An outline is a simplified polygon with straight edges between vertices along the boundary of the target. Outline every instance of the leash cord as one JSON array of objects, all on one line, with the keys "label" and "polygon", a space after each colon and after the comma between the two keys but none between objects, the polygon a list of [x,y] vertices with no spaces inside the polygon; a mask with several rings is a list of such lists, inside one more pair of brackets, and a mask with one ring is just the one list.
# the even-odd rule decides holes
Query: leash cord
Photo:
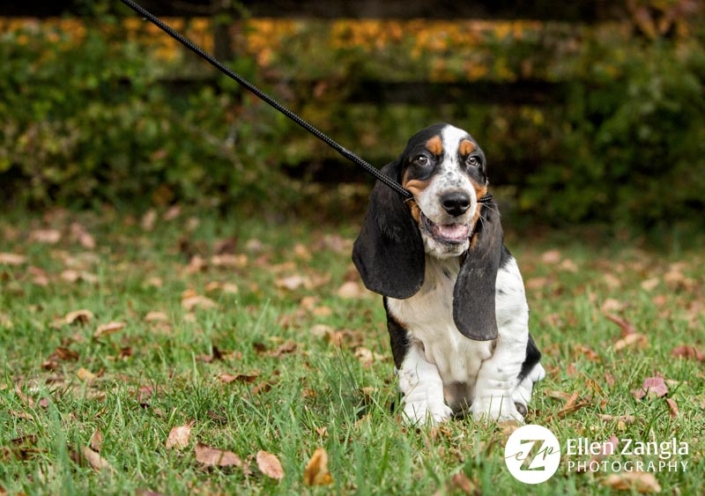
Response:
[{"label": "leash cord", "polygon": [[334,149],[345,158],[360,166],[376,178],[406,198],[411,198],[412,194],[396,182],[357,155],[347,149],[307,122],[251,83],[229,68],[166,24],[132,0],[120,0],[125,4],[147,20],[153,23],[163,31],[222,72],[297,124]]}]

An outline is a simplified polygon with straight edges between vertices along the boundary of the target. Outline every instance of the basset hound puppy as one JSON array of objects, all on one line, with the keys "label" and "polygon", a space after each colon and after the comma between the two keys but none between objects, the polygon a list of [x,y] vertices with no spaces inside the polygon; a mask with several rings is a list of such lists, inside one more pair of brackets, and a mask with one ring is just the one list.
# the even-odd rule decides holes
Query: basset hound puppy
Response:
[{"label": "basset hound puppy", "polygon": [[385,174],[399,182],[414,195],[409,201],[379,181],[372,191],[367,212],[353,250],[353,260],[367,289],[383,295],[393,355],[398,374],[405,417],[413,424],[438,423],[457,415],[469,413],[477,420],[524,420],[534,384],[545,376],[545,371],[539,362],[541,355],[528,331],[529,311],[522,278],[515,259],[503,244],[503,232],[497,207],[488,195],[487,167],[484,154],[475,140],[465,131],[447,124],[435,124],[413,135],[399,158],[382,169]]}]

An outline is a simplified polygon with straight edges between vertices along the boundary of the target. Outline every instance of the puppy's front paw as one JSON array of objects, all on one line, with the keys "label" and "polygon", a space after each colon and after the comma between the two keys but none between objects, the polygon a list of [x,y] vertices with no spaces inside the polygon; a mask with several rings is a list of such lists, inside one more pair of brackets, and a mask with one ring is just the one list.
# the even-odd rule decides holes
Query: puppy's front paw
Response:
[{"label": "puppy's front paw", "polygon": [[423,400],[421,401],[406,401],[404,405],[404,411],[405,419],[409,424],[419,426],[427,423],[436,424],[441,423],[451,418],[453,413],[451,408],[446,405],[443,401],[439,402],[438,401],[432,402]]},{"label": "puppy's front paw", "polygon": [[496,421],[500,422],[512,420],[522,423],[524,422],[524,416],[517,407],[511,397],[505,396],[492,396],[483,398],[476,398],[471,407],[471,412],[475,421],[483,421],[485,422]]}]

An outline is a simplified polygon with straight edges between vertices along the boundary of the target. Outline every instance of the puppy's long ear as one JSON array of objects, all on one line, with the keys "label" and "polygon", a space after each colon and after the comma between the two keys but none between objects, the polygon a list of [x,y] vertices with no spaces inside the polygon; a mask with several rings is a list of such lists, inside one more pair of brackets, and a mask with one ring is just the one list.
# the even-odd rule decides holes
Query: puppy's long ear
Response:
[{"label": "puppy's long ear", "polygon": [[463,335],[473,340],[482,341],[497,339],[498,333],[495,310],[497,272],[500,265],[503,242],[503,232],[497,207],[494,202],[481,204],[481,214],[475,225],[475,239],[471,240],[471,247],[467,253],[454,287],[453,316],[456,325]]},{"label": "puppy's long ear", "polygon": [[[354,244],[353,253],[353,260],[367,288],[382,295],[398,299],[403,299],[413,296],[421,287],[424,279],[425,261],[423,243],[419,229],[401,195],[378,181],[372,191],[366,215],[359,235]],[[400,160],[385,165],[382,172],[393,178],[400,176]]]}]

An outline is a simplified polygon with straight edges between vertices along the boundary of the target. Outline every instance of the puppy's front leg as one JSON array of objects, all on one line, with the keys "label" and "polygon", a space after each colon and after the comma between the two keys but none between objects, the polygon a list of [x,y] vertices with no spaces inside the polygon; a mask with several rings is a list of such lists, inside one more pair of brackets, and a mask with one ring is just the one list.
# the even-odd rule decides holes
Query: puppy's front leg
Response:
[{"label": "puppy's front leg", "polygon": [[483,362],[478,374],[475,390],[475,396],[470,410],[476,420],[516,420],[523,423],[523,416],[517,409],[514,402],[513,394],[519,382],[518,378],[525,357],[526,341],[513,336],[509,337],[505,336],[500,332],[494,353],[491,357]]},{"label": "puppy's front leg", "polygon": [[436,366],[427,360],[420,343],[411,343],[407,353],[398,372],[400,389],[404,396],[403,400],[404,412],[407,421],[412,424],[420,425],[427,422],[438,423],[445,421],[452,416],[452,410],[445,404],[443,382]]}]

